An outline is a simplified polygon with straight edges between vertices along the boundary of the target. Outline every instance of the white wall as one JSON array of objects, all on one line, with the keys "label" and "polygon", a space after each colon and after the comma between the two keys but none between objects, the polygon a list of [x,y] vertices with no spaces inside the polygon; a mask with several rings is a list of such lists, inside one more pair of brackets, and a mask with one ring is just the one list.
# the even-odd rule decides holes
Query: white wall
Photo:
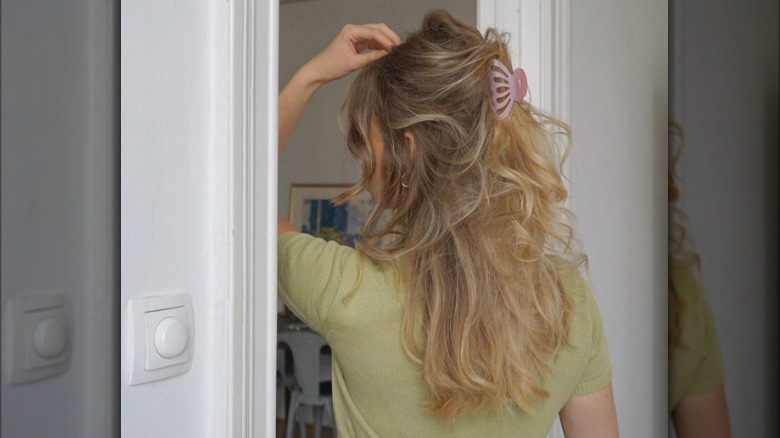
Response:
[{"label": "white wall", "polygon": [[[122,340],[121,365],[122,436],[141,437],[184,436],[189,437],[228,436],[227,325],[234,315],[229,314],[229,251],[230,221],[228,110],[229,105],[228,32],[228,2],[202,1],[155,1],[122,2],[121,15],[121,336]],[[128,299],[175,291],[190,293],[194,313],[194,337],[192,367],[187,373],[164,380],[138,386],[127,386],[131,348],[128,342],[129,321],[127,305]]]},{"label": "white wall", "polygon": [[621,435],[629,437],[658,437],[667,434],[667,341],[666,337],[667,255],[666,176],[667,160],[667,1],[622,1],[571,1],[571,124],[574,142],[570,165],[571,206],[578,218],[578,230],[590,259],[593,289],[602,313],[613,363],[613,382]]},{"label": "white wall", "polygon": [[117,157],[115,93],[116,71],[114,63],[116,36],[115,2],[97,2],[88,0],[27,2],[22,0],[2,1],[2,165],[2,311],[11,297],[61,290],[69,294],[72,306],[71,359],[68,371],[51,379],[8,387],[10,338],[3,338],[2,363],[2,404],[0,436],[9,437],[30,436],[100,437],[116,435],[118,406],[116,392],[116,329],[114,320],[118,288],[116,222]]},{"label": "white wall", "polygon": [[683,1],[681,11],[681,83],[674,85],[683,109],[678,118],[685,131],[686,141],[677,170],[681,180],[681,203],[689,218],[688,227],[693,245],[701,257],[704,288],[713,310],[724,360],[726,393],[734,436],[778,436],[777,414],[777,302],[778,112],[778,2],[730,2],[722,1]]}]

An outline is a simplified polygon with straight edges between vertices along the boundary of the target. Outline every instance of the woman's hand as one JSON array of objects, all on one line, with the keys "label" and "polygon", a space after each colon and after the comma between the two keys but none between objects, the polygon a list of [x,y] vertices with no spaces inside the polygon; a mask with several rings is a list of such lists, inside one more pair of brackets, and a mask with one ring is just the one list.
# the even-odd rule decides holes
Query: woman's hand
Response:
[{"label": "woman's hand", "polygon": [[367,24],[363,25],[345,25],[329,45],[297,71],[285,86],[279,96],[278,129],[279,150],[282,150],[312,95],[322,84],[342,77],[361,68],[382,56],[392,47],[401,43],[400,39],[390,28],[383,24]]},{"label": "woman's hand", "polygon": [[392,47],[401,43],[400,37],[386,25],[381,24],[345,25],[330,44],[303,67],[310,73],[310,79],[320,84],[335,80],[361,68],[384,55]]}]

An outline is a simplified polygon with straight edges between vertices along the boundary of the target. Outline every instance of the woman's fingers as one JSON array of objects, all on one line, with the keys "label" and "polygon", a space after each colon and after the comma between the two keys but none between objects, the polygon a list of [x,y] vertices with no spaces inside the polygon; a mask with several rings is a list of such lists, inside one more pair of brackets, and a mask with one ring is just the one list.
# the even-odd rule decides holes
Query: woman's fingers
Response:
[{"label": "woman's fingers", "polygon": [[401,41],[397,34],[391,30],[388,26],[382,23],[377,23],[357,26],[349,30],[353,32],[351,35],[359,39],[354,45],[356,51],[359,55],[357,68],[361,68],[364,66],[386,54],[392,47],[401,43]]},{"label": "woman's fingers", "polygon": [[354,25],[348,25],[344,26],[334,40],[309,62],[311,68],[307,69],[311,74],[315,82],[323,83],[340,78],[363,67],[372,61],[387,53],[392,47],[401,43],[400,38],[387,25],[380,24]]},{"label": "woman's fingers", "polygon": [[348,25],[343,28],[346,37],[353,45],[358,53],[360,47],[364,47],[368,49],[381,50],[388,50],[392,47],[400,43],[400,40],[395,33],[378,25]]},{"label": "woman's fingers", "polygon": [[389,52],[382,50],[370,50],[372,51],[367,51],[358,55],[358,64],[355,69],[356,70],[363,67],[381,57],[387,54]]},{"label": "woman's fingers", "polygon": [[398,45],[402,42],[399,36],[393,31],[387,25],[383,23],[374,23],[370,24],[366,24],[366,26],[374,28],[381,31],[385,35],[389,38],[393,45]]}]

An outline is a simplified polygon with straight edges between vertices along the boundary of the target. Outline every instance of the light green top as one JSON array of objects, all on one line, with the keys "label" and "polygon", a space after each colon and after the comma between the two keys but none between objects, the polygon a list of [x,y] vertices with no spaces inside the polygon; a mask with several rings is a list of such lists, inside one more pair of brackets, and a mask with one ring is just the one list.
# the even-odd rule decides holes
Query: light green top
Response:
[{"label": "light green top", "polygon": [[701,291],[700,285],[689,268],[673,262],[670,266],[670,274],[678,294],[684,303],[684,319],[680,336],[680,343],[669,345],[669,410],[673,410],[684,396],[699,394],[713,390],[723,383],[723,365],[713,317],[709,304]]},{"label": "light green top", "polygon": [[331,347],[333,360],[333,398],[338,434],[344,437],[544,437],[559,411],[571,396],[591,393],[606,387],[611,381],[611,368],[599,310],[585,282],[574,274],[563,279],[565,289],[573,301],[575,310],[569,340],[572,345],[561,350],[544,382],[550,396],[537,404],[532,415],[516,409],[503,415],[492,411],[482,411],[462,416],[450,422],[425,413],[422,408],[426,388],[419,365],[410,360],[403,350],[401,331],[403,292],[396,285],[395,276],[390,269],[381,270],[366,261],[361,285],[357,292],[345,299],[357,277],[358,256],[353,249],[304,234],[289,232],[279,236],[278,257],[278,281],[280,297],[295,314],[325,338]]}]

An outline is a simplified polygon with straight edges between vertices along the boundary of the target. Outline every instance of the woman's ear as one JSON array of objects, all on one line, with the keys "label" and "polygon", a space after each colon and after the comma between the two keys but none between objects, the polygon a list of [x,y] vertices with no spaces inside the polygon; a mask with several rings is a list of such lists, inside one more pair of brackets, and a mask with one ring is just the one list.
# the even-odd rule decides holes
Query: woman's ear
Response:
[{"label": "woman's ear", "polygon": [[406,139],[410,148],[410,150],[412,157],[416,157],[416,142],[414,137],[410,130],[408,130],[404,132],[404,136]]}]

